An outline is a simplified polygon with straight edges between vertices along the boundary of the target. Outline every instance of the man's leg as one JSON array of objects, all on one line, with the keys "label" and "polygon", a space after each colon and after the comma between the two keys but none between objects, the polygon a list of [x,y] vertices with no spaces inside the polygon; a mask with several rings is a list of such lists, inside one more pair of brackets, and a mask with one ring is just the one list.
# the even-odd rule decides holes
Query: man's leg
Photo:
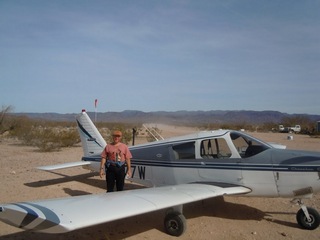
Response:
[{"label": "man's leg", "polygon": [[114,166],[109,166],[106,172],[106,180],[107,188],[107,192],[113,192],[114,190],[114,188],[116,177]]},{"label": "man's leg", "polygon": [[125,173],[125,167],[123,164],[121,167],[117,169],[116,178],[116,183],[117,191],[122,191],[124,187]]}]

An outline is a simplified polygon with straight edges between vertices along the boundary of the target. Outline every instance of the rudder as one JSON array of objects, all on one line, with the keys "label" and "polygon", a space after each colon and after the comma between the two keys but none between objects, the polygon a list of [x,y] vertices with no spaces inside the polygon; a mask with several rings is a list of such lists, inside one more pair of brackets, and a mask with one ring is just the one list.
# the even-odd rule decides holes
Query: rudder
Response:
[{"label": "rudder", "polygon": [[94,155],[100,155],[102,151],[106,145],[106,142],[84,109],[76,118],[79,132],[81,140],[84,153],[84,157],[86,157]]}]

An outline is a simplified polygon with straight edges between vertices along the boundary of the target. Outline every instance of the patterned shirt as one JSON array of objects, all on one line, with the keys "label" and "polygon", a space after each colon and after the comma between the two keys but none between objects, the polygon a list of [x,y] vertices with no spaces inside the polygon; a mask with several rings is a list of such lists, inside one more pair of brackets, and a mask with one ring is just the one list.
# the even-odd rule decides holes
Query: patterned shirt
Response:
[{"label": "patterned shirt", "polygon": [[101,155],[101,157],[111,161],[119,161],[123,162],[127,159],[131,159],[132,157],[132,155],[129,149],[126,144],[120,143],[118,145],[108,144],[106,146],[102,152]]}]

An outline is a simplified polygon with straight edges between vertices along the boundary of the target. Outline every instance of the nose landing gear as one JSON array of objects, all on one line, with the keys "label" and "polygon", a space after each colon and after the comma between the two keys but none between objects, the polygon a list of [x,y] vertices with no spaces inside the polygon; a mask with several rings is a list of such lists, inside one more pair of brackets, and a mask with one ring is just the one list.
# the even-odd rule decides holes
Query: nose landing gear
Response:
[{"label": "nose landing gear", "polygon": [[296,215],[296,219],[298,223],[303,229],[312,230],[317,229],[320,223],[320,216],[317,210],[313,209],[315,208],[306,207],[301,200],[302,199],[298,199],[294,201],[297,202],[299,204],[300,208]]}]

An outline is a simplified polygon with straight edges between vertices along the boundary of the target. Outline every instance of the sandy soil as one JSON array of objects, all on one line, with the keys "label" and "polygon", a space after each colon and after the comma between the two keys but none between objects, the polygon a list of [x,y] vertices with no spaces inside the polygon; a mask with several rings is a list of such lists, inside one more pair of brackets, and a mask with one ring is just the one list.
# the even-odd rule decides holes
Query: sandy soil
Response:
[{"label": "sandy soil", "polygon": [[[295,217],[298,207],[288,199],[278,198],[271,199],[263,198],[227,197],[212,199],[185,205],[184,214],[187,219],[187,231],[178,239],[295,239],[320,239],[320,228],[310,231],[300,229],[296,222]],[[105,181],[100,179],[97,175],[81,168],[66,169],[53,172],[44,172],[36,169],[37,166],[49,165],[79,160],[82,155],[82,147],[64,149],[60,152],[42,153],[31,147],[22,146],[16,141],[5,139],[0,139],[0,176],[1,180],[0,191],[0,203],[73,196],[87,194],[101,193],[105,191]],[[164,210],[112,222],[63,234],[53,235],[23,231],[0,222],[0,239],[32,239],[37,240],[44,239],[48,240],[71,239],[128,239],[132,240],[141,239],[175,239],[164,232],[163,224]],[[249,133],[268,142],[274,142],[286,145],[290,149],[299,149],[320,151],[320,139],[312,138],[302,135],[293,135],[293,140],[288,140],[288,134],[270,133]],[[173,127],[165,125],[156,125],[162,130],[161,135],[167,137],[194,132],[195,129],[183,127]],[[305,201],[306,205],[320,210],[320,194],[316,194],[312,199]],[[126,189],[137,188],[134,184],[126,183]],[[91,206],[84,206],[80,211],[89,210]],[[143,142],[143,138],[138,138],[137,142]]]}]

